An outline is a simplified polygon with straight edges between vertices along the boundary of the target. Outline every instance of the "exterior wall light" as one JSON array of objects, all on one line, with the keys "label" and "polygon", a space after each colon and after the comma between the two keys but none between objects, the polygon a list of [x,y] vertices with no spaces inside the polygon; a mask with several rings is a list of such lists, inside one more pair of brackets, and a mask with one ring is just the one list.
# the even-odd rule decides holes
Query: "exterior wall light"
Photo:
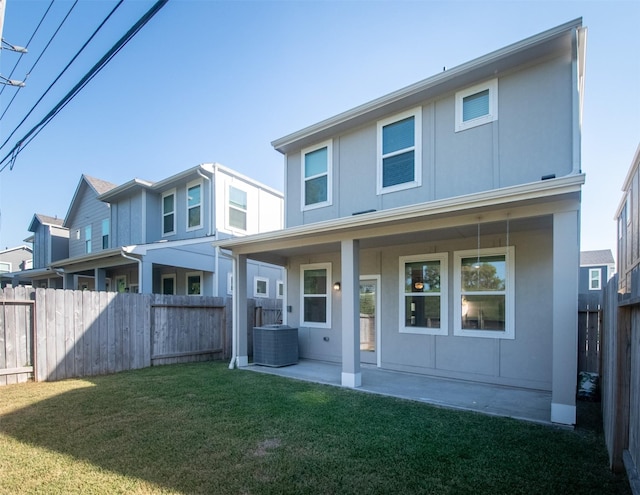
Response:
[{"label": "exterior wall light", "polygon": [[340,291],[341,287],[341,286],[340,282],[335,282],[333,285],[333,290],[336,291]]}]

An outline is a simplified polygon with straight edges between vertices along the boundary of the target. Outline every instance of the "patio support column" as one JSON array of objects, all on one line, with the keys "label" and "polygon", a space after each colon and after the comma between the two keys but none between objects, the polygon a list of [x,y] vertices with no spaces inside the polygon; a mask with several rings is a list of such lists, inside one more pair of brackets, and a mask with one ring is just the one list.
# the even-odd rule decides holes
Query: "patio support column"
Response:
[{"label": "patio support column", "polygon": [[352,388],[361,386],[360,355],[359,345],[360,341],[359,334],[359,240],[348,239],[341,242],[341,282],[342,352],[342,369],[341,382],[343,386]]},{"label": "patio support column", "polygon": [[579,235],[579,210],[554,213],[553,222],[553,294],[552,381],[551,422],[570,425],[576,424],[576,411],[578,316]]},{"label": "patio support column", "polygon": [[138,289],[140,293],[144,293],[149,294],[153,293],[153,263],[151,262],[140,260],[138,263]]},{"label": "patio support column", "polygon": [[106,291],[106,269],[102,268],[94,268],[95,286],[95,290],[100,291]]},{"label": "patio support column", "polygon": [[63,289],[77,290],[77,280],[74,274],[72,273],[64,273],[63,276]]},{"label": "patio support column", "polygon": [[248,366],[248,348],[247,327],[248,323],[247,312],[247,259],[246,255],[239,255],[234,260],[233,287],[233,333],[236,339],[236,364],[239,368]]}]

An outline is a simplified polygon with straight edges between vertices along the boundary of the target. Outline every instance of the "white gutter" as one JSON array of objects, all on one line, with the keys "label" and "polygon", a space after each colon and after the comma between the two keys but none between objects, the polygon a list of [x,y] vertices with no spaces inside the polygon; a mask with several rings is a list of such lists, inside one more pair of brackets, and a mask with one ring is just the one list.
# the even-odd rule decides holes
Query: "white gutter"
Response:
[{"label": "white gutter", "polygon": [[138,278],[139,292],[144,293],[145,286],[143,286],[142,269],[142,260],[138,258],[128,255],[126,252],[127,246],[123,246],[120,254],[125,258],[133,261],[137,262],[138,266]]}]

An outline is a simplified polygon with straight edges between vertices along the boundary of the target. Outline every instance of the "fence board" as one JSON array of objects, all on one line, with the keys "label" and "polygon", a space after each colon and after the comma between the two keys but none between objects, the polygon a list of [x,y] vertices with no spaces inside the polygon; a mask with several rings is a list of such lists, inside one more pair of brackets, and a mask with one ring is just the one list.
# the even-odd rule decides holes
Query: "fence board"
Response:
[{"label": "fence board", "polygon": [[[36,381],[49,381],[75,377],[89,376],[160,364],[230,358],[232,302],[230,298],[149,295],[48,289],[8,288],[0,291],[0,301],[5,301],[0,312],[0,385],[29,379],[32,370]],[[261,300],[256,310],[254,301],[249,300],[247,310],[249,318],[247,332],[250,340],[256,317],[263,324],[270,323],[280,310],[277,306],[280,301]],[[21,332],[14,331],[9,335],[8,328],[17,329]],[[253,350],[249,340],[249,351]]]}]

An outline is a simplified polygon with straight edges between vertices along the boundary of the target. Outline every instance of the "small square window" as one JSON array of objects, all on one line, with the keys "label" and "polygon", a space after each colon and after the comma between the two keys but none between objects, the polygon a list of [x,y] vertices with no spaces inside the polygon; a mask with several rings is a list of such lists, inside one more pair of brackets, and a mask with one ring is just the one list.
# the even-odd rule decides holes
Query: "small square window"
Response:
[{"label": "small square window", "polygon": [[498,116],[498,82],[496,78],[492,80],[466,89],[456,93],[455,98],[455,132],[461,131],[497,120]]},{"label": "small square window", "polygon": [[259,298],[264,298],[268,297],[269,289],[269,282],[268,278],[256,276],[254,279],[254,297]]}]

